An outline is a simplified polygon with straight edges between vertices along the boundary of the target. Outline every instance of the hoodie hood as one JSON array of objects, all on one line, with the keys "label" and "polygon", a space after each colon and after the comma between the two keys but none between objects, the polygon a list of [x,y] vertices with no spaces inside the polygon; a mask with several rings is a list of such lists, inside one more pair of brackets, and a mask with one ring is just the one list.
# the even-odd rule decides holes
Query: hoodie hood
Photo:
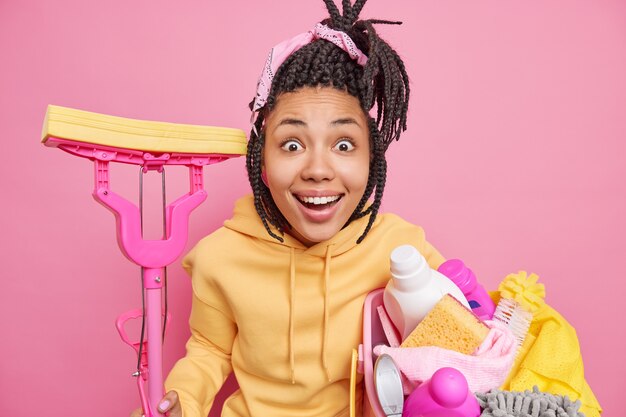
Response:
[{"label": "hoodie hood", "polygon": [[[356,241],[367,225],[368,217],[364,217],[353,221],[341,230],[329,240],[318,243],[308,248],[299,241],[287,233],[283,234],[284,242],[280,242],[269,235],[263,225],[259,220],[259,216],[255,209],[252,194],[239,199],[236,203],[233,217],[224,223],[225,227],[246,235],[259,239],[269,244],[283,247],[287,250],[291,248],[304,253],[322,258],[327,257],[327,248],[332,245],[332,252],[333,256],[339,255],[351,249],[357,245]],[[274,233],[281,235],[276,229],[271,226]],[[380,220],[377,218],[374,225]]]}]

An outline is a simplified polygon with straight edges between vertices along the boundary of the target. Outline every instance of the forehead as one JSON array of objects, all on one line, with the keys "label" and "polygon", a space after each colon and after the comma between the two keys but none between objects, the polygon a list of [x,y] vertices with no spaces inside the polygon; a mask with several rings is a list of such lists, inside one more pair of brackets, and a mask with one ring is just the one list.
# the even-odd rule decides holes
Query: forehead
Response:
[{"label": "forehead", "polygon": [[276,104],[267,117],[267,123],[270,124],[274,123],[285,117],[290,117],[306,119],[323,117],[322,118],[352,117],[365,121],[365,114],[361,107],[358,99],[344,91],[330,87],[305,87],[292,92],[282,93],[278,98]]}]

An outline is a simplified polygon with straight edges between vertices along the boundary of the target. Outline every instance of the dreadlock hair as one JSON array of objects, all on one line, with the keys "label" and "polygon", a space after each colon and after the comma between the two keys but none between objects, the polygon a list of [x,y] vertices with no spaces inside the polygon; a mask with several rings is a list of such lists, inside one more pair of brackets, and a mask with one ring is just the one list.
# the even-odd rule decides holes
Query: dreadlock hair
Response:
[{"label": "dreadlock hair", "polygon": [[[406,119],[410,92],[408,78],[403,62],[396,52],[376,33],[373,24],[402,24],[398,22],[374,19],[368,20],[357,20],[366,0],[357,0],[352,6],[350,0],[342,0],[343,15],[332,0],[324,0],[330,17],[321,22],[331,28],[346,33],[368,58],[366,65],[362,67],[344,51],[327,40],[317,39],[301,48],[288,57],[275,74],[265,106],[259,112],[254,122],[247,150],[246,165],[249,181],[253,192],[255,207],[269,235],[283,243],[283,238],[272,230],[271,225],[282,235],[290,226],[272,199],[269,189],[262,180],[261,171],[263,151],[265,142],[264,121],[275,105],[280,94],[295,91],[304,87],[331,87],[344,91],[358,99],[368,121],[371,154],[369,176],[364,194],[347,223],[369,215],[367,226],[357,242],[361,242],[370,230],[379,210],[386,181],[387,164],[385,154],[388,147],[394,140],[398,140],[402,131],[406,130]],[[372,118],[368,112],[376,106],[376,119]],[[367,202],[374,193],[374,201],[366,208]]]}]

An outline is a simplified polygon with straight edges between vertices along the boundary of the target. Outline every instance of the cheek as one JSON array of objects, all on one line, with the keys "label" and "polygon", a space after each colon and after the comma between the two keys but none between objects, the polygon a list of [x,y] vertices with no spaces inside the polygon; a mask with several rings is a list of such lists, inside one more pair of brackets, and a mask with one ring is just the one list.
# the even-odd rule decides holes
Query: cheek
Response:
[{"label": "cheek", "polygon": [[263,169],[262,169],[264,181],[272,193],[275,189],[280,186],[281,179],[282,177],[277,167],[282,165],[280,163],[276,158],[276,155],[270,152],[265,151],[263,157]]},{"label": "cheek", "polygon": [[266,184],[276,204],[280,204],[284,200],[288,199],[288,193],[290,195],[294,180],[294,175],[288,164],[279,164],[281,165],[274,164],[270,165],[268,164],[265,171],[266,179]]},{"label": "cheek", "polygon": [[353,164],[346,165],[342,167],[342,176],[344,179],[344,183],[355,191],[359,190],[362,191],[366,188],[368,182],[369,176],[369,158],[364,158],[364,159]]},{"label": "cheek", "polygon": [[266,177],[267,182],[266,184],[272,196],[279,196],[282,194],[281,191],[284,190],[285,186],[281,176],[274,173],[270,171]]}]

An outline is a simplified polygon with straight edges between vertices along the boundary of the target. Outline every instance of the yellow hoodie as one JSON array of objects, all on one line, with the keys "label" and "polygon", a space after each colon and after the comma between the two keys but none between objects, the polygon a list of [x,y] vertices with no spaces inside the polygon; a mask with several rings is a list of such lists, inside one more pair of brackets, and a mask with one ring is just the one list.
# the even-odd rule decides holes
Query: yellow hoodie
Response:
[{"label": "yellow hoodie", "polygon": [[205,417],[210,409],[215,395],[232,369],[241,388],[225,402],[222,416],[294,417],[305,416],[331,417],[348,415],[351,352],[362,340],[362,310],[365,297],[371,290],[385,286],[389,278],[389,254],[397,245],[410,244],[417,247],[434,269],[445,260],[425,239],[423,229],[390,214],[379,215],[367,237],[357,246],[356,241],[365,228],[367,217],[354,221],[329,240],[308,248],[287,234],[282,244],[268,235],[254,209],[252,195],[237,201],[233,218],[225,222],[224,226],[199,242],[182,262],[192,278],[193,296],[190,320],[191,336],[187,344],[187,354],[174,367],[166,381],[167,390],[177,390],[185,417]]}]

